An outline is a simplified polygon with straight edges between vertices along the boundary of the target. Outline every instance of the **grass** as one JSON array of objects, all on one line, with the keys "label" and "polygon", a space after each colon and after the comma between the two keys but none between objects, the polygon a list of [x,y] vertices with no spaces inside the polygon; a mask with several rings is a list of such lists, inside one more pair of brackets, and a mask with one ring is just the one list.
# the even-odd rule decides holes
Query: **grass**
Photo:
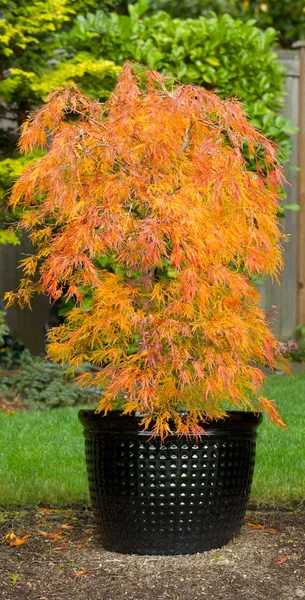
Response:
[{"label": "grass", "polygon": [[[84,455],[84,444],[80,425],[77,419],[78,408],[59,408],[52,410],[27,413],[21,412],[9,417],[4,413],[0,414],[0,506],[45,504],[58,505],[80,503],[88,500],[87,482]],[[303,501],[305,489],[304,473],[305,469],[305,372],[291,377],[276,374],[269,379],[266,392],[267,397],[276,399],[282,415],[290,431],[288,433],[271,424],[265,419],[261,427],[258,440],[256,465],[251,497],[252,501],[274,505],[299,501]]]},{"label": "grass", "polygon": [[256,464],[252,488],[251,498],[253,501],[271,504],[304,502],[305,492],[305,373],[298,373],[293,376],[277,375],[270,377],[264,392],[269,399],[276,399],[281,415],[288,428],[288,432],[272,424],[265,418],[263,423],[259,430],[256,457]]},{"label": "grass", "polygon": [[77,418],[78,408],[67,407],[35,412],[19,412],[10,417],[0,413],[0,505],[25,504],[34,505],[43,503],[60,505],[78,503],[88,500],[86,468],[84,457],[84,440],[82,434],[82,427]]}]

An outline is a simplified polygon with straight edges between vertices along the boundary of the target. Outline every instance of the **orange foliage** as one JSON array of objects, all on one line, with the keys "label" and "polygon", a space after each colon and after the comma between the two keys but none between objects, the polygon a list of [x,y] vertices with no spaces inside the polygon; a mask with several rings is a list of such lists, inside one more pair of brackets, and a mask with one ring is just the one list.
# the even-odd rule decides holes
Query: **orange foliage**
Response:
[{"label": "orange foliage", "polygon": [[[22,153],[36,147],[48,149],[46,155],[30,165],[13,187],[10,203],[24,208],[22,227],[31,231],[31,238],[37,249],[37,256],[23,259],[24,278],[17,293],[7,295],[9,302],[28,304],[34,291],[45,293],[54,301],[62,297],[75,299],[75,307],[69,312],[65,324],[50,330],[48,352],[52,359],[77,366],[85,360],[102,368],[81,378],[83,385],[104,386],[104,392],[98,410],[105,411],[121,406],[126,413],[139,410],[143,415],[143,425],[163,437],[170,431],[172,421],[180,434],[199,434],[203,412],[210,419],[224,416],[223,401],[229,401],[232,407],[256,410],[263,408],[278,424],[282,423],[273,403],[261,397],[259,392],[264,376],[256,364],[267,364],[273,369],[281,357],[278,343],[267,326],[251,276],[262,273],[277,276],[282,266],[281,247],[282,236],[277,221],[278,192],[282,179],[274,145],[249,124],[240,104],[234,100],[222,100],[213,93],[192,85],[181,85],[171,90],[160,74],[125,64],[114,93],[104,105],[91,100],[75,89],[65,88],[51,94],[48,103],[25,122],[20,142]],[[40,277],[31,281],[37,269]]]},{"label": "orange foliage", "polygon": [[11,547],[18,547],[26,543],[27,543],[29,536],[28,534],[24,534],[21,536],[17,536],[13,533],[15,532],[11,532],[2,537],[2,541],[7,542],[8,542]]}]

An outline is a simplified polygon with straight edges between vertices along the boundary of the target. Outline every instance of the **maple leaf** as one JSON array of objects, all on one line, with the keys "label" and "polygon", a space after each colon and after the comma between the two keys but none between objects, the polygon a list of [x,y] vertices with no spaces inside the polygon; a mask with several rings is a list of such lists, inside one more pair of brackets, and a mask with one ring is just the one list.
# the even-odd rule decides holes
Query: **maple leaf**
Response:
[{"label": "maple leaf", "polygon": [[245,520],[246,527],[250,529],[261,530],[268,533],[278,533],[278,530],[277,530],[273,528],[268,528],[260,524],[248,523],[246,517]]},{"label": "maple leaf", "polygon": [[39,512],[41,512],[47,515],[48,514],[52,514],[56,513],[61,512],[60,510],[56,509],[51,509],[47,507],[38,507],[35,509]]},{"label": "maple leaf", "polygon": [[61,532],[51,533],[53,532],[48,532],[40,530],[37,530],[38,533],[43,536],[48,538],[52,543],[56,543],[62,539],[63,539],[63,536]]},{"label": "maple leaf", "polygon": [[10,541],[10,546],[13,547],[18,547],[26,543],[30,535],[26,534],[21,537],[16,537]]},{"label": "maple leaf", "polygon": [[275,563],[279,565],[283,564],[283,563],[292,558],[297,555],[295,554],[291,554],[293,555],[285,555],[277,557],[274,560]]},{"label": "maple leaf", "polygon": [[74,572],[71,576],[71,577],[76,578],[78,578],[88,573],[88,569],[84,568],[76,572]]},{"label": "maple leaf", "polygon": [[16,538],[17,537],[14,532],[10,532],[8,533],[2,537],[2,541],[14,541]]}]

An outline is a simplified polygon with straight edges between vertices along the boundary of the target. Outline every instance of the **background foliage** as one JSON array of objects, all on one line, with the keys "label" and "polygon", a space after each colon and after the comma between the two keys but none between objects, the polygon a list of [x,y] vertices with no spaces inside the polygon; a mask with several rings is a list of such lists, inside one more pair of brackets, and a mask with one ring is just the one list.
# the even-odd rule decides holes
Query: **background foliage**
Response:
[{"label": "background foliage", "polygon": [[[63,46],[74,58],[90,52],[95,61],[101,56],[122,65],[126,60],[135,60],[163,73],[176,76],[182,83],[193,83],[216,90],[222,97],[237,96],[244,104],[245,108],[252,120],[252,124],[262,129],[264,133],[275,140],[281,147],[283,153],[287,153],[289,145],[286,134],[292,130],[287,121],[277,114],[283,103],[283,69],[278,63],[276,55],[272,50],[276,40],[276,31],[269,28],[264,32],[255,27],[252,21],[245,23],[228,15],[194,19],[174,19],[167,13],[160,11],[145,17],[147,6],[146,0],[141,0],[135,6],[129,6],[129,16],[124,16],[113,13],[109,16],[100,11],[77,17],[74,26],[63,38]],[[87,93],[91,90],[83,89]]]},{"label": "background foliage", "polygon": [[[185,18],[189,17],[208,16],[213,11],[217,14],[230,14],[235,18],[240,18],[244,21],[254,18],[258,26],[263,29],[269,27],[273,27],[278,31],[280,45],[284,47],[290,47],[293,41],[305,38],[305,0],[149,0],[149,10],[153,11],[162,9],[168,11],[172,16]],[[123,2],[119,5],[121,12],[127,12],[127,2]]]},{"label": "background foliage", "polygon": [[[15,128],[20,126],[33,106],[41,104],[43,93],[35,88],[38,82],[43,81],[46,73],[50,76],[55,66],[62,61],[64,52],[61,47],[61,34],[70,28],[77,14],[93,9],[98,4],[101,9],[111,4],[111,0],[30,0],[0,0],[0,121],[3,120],[0,129],[0,190],[0,242],[18,243],[18,237],[6,229],[14,220],[14,215],[4,215],[4,195],[15,179],[19,176],[29,159],[20,159],[15,151],[18,132]],[[87,68],[85,64],[79,67],[79,72],[85,77]],[[68,79],[67,73],[62,82]],[[43,92],[46,93],[47,81]],[[59,82],[54,82],[55,87]]]},{"label": "background foliage", "polygon": [[[253,124],[279,144],[283,161],[288,156],[290,147],[288,135],[292,130],[289,122],[278,114],[283,104],[283,69],[278,63],[273,48],[277,40],[275,29],[267,28],[264,32],[256,27],[253,20],[248,20],[249,15],[262,13],[265,25],[274,21],[268,21],[273,3],[269,1],[267,12],[258,7],[257,3],[234,0],[199,0],[168,3],[162,0],[141,0],[133,5],[119,4],[114,12],[106,14],[103,9],[116,4],[115,0],[46,0],[32,0],[22,1],[0,0],[0,47],[1,65],[0,88],[0,118],[5,120],[0,133],[0,241],[18,242],[18,237],[7,230],[19,215],[9,214],[4,217],[4,198],[6,192],[31,158],[20,158],[15,150],[19,127],[31,110],[43,103],[49,92],[63,85],[74,83],[89,96],[105,100],[113,89],[121,66],[127,60],[136,60],[165,74],[172,74],[184,83],[192,82],[210,88],[215,88],[222,97],[235,96],[242,100]],[[234,20],[227,12],[243,17]],[[212,8],[217,14],[207,17]],[[287,3],[281,2],[282,12]],[[201,14],[200,18],[186,18]],[[164,6],[169,12],[159,11]],[[182,18],[175,18],[179,14]]]},{"label": "background foliage", "polygon": [[2,310],[0,310],[0,346],[2,346],[4,344],[5,338],[9,331],[7,326],[5,322],[4,314]]},{"label": "background foliage", "polygon": [[32,357],[28,350],[24,350],[20,356],[18,368],[1,374],[0,383],[0,392],[2,397],[8,401],[13,400],[14,402],[19,399],[26,406],[30,408],[40,409],[60,407],[65,406],[72,406],[88,402],[96,401],[96,396],[88,391],[85,391],[72,382],[72,378],[67,373],[66,369],[59,365],[51,362],[39,357]]}]

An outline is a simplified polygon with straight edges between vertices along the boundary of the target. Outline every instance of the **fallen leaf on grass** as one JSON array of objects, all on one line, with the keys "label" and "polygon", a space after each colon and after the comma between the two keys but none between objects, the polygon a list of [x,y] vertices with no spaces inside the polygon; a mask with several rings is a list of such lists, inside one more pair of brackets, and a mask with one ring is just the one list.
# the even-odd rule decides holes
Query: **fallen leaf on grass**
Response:
[{"label": "fallen leaf on grass", "polygon": [[48,532],[40,530],[37,530],[38,533],[43,536],[48,538],[52,543],[56,543],[64,538],[61,532],[51,533],[53,532]]},{"label": "fallen leaf on grass", "polygon": [[66,544],[60,547],[53,548],[54,553],[56,551],[62,551],[66,550],[70,547],[69,544]]},{"label": "fallen leaf on grass", "polygon": [[10,541],[10,546],[13,547],[18,547],[26,543],[29,537],[30,536],[26,534],[21,537],[16,537],[14,540]]},{"label": "fallen leaf on grass", "polygon": [[10,532],[8,533],[2,537],[2,541],[11,541],[15,540],[17,536],[13,533],[15,532]]},{"label": "fallen leaf on grass", "polygon": [[64,566],[64,564],[59,564],[55,566],[55,568],[60,569],[62,569]]},{"label": "fallen leaf on grass", "polygon": [[280,556],[275,558],[274,561],[276,564],[280,565],[290,559],[297,555],[295,554],[291,554],[293,555],[288,555]]},{"label": "fallen leaf on grass", "polygon": [[23,536],[19,537],[13,532],[9,532],[9,533],[3,536],[1,541],[8,542],[11,547],[17,547],[22,545],[26,543],[28,539],[29,535],[25,534]]},{"label": "fallen leaf on grass", "polygon": [[250,529],[259,530],[261,530],[268,533],[279,533],[277,529],[271,528],[264,527],[264,526],[260,524],[250,523],[246,523],[246,527]]},{"label": "fallen leaf on grass", "polygon": [[36,510],[39,512],[46,514],[54,514],[59,513],[66,514],[70,514],[72,513],[72,509],[63,509],[65,510],[59,509],[53,509],[46,507],[36,507]]},{"label": "fallen leaf on grass", "polygon": [[84,568],[79,571],[75,572],[71,575],[73,578],[77,578],[82,576],[86,574],[87,572],[88,574],[88,569]]},{"label": "fallen leaf on grass", "polygon": [[51,514],[59,512],[61,512],[57,509],[51,509],[47,507],[36,507],[37,512],[40,512],[44,514]]},{"label": "fallen leaf on grass", "polygon": [[60,527],[62,529],[68,530],[72,530],[73,528],[74,527],[70,525],[63,523],[65,524],[61,524]]}]

